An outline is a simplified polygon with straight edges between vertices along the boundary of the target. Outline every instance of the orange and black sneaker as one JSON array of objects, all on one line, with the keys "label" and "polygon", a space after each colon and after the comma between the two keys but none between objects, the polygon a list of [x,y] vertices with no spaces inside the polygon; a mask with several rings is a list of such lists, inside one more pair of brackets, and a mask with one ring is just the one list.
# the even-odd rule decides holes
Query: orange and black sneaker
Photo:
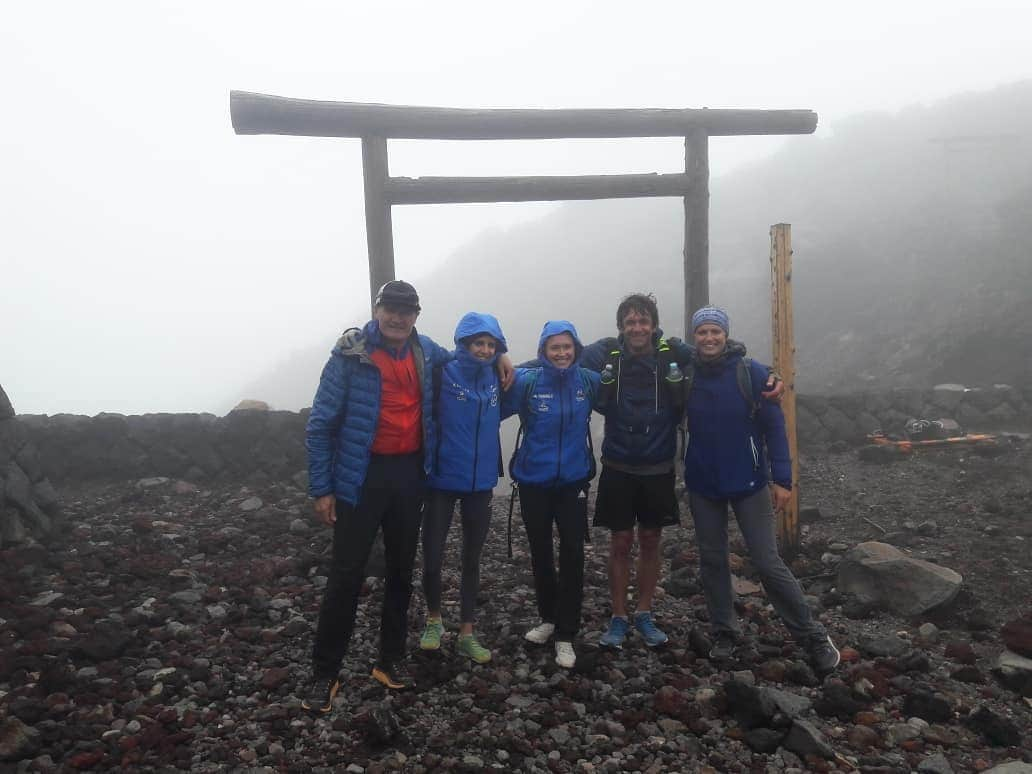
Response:
[{"label": "orange and black sneaker", "polygon": [[406,690],[414,687],[414,680],[403,660],[392,663],[377,662],[372,671],[371,677],[389,690]]},{"label": "orange and black sneaker", "polygon": [[340,682],[337,676],[314,678],[306,688],[301,704],[304,710],[320,714],[326,714],[332,710],[333,702],[340,688]]}]

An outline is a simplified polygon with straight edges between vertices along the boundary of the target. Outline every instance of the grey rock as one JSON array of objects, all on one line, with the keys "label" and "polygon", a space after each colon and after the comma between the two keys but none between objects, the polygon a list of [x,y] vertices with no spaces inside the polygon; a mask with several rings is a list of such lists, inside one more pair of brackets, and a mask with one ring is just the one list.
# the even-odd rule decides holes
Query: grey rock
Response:
[{"label": "grey rock", "polygon": [[806,697],[789,692],[773,688],[761,688],[762,692],[772,700],[774,704],[780,712],[789,717],[794,718],[809,711],[812,706],[811,700]]},{"label": "grey rock", "polygon": [[180,591],[171,593],[168,598],[171,602],[182,605],[198,604],[202,599],[202,594],[197,591],[187,589]]},{"label": "grey rock", "polygon": [[872,541],[858,544],[844,556],[838,567],[838,587],[841,592],[853,595],[861,602],[879,604],[902,616],[918,616],[953,600],[959,591],[963,580],[962,576],[950,569],[925,561],[909,557],[891,545]]},{"label": "grey rock", "polygon": [[884,733],[883,737],[887,745],[891,747],[895,747],[906,741],[920,737],[920,730],[912,725],[905,723],[898,723],[890,726]]},{"label": "grey rock", "polygon": [[11,403],[6,393],[0,384],[0,420],[3,420],[15,417],[15,412]]},{"label": "grey rock", "polygon": [[917,771],[923,774],[954,774],[954,771],[947,759],[941,753],[937,753],[920,762],[917,767]]},{"label": "grey rock", "polygon": [[260,497],[249,497],[239,504],[239,509],[244,512],[249,512],[256,511],[263,507],[263,502]]},{"label": "grey rock", "polygon": [[17,761],[33,757],[37,751],[37,744],[38,732],[33,728],[25,724],[18,717],[8,717],[0,721],[0,761]]},{"label": "grey rock", "polygon": [[1032,774],[1032,764],[1019,761],[1008,761],[1008,762],[995,766],[982,772],[982,774]]},{"label": "grey rock", "polygon": [[860,638],[859,649],[870,656],[896,658],[906,653],[911,647],[909,642],[893,634],[875,638]]},{"label": "grey rock", "polygon": [[805,759],[806,755],[817,755],[832,760],[835,756],[834,751],[822,734],[816,727],[804,720],[795,719],[788,733],[783,742],[784,747]]}]

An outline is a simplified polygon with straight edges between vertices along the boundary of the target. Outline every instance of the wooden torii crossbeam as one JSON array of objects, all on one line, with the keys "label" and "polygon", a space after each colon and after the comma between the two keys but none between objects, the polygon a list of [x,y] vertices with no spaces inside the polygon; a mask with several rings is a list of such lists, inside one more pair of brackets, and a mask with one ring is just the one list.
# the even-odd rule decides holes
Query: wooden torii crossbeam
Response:
[{"label": "wooden torii crossbeam", "polygon": [[[232,124],[236,133],[361,138],[371,295],[395,275],[391,207],[396,204],[544,201],[671,196],[683,197],[685,218],[684,265],[686,327],[693,310],[708,304],[709,198],[709,136],[808,134],[816,130],[817,114],[809,110],[685,109],[460,109],[306,100],[232,90],[230,97]],[[470,140],[671,137],[685,137],[685,173],[672,174],[518,177],[389,177],[387,139]]]}]

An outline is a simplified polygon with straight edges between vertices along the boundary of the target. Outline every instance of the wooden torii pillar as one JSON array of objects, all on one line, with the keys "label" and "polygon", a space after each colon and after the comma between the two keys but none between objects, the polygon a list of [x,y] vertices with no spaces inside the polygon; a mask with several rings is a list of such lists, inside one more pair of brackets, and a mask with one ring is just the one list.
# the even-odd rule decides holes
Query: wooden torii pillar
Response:
[{"label": "wooden torii pillar", "polygon": [[[676,196],[683,198],[685,215],[684,278],[685,327],[695,309],[708,304],[709,200],[708,141],[711,136],[807,134],[816,131],[817,114],[808,110],[683,109],[459,109],[308,100],[236,91],[230,93],[231,120],[236,133],[361,138],[371,298],[383,283],[395,277],[391,208],[395,204],[543,201]],[[519,177],[439,177],[409,178],[389,176],[387,139],[472,140],[669,137],[685,138],[685,173],[679,174]]]}]

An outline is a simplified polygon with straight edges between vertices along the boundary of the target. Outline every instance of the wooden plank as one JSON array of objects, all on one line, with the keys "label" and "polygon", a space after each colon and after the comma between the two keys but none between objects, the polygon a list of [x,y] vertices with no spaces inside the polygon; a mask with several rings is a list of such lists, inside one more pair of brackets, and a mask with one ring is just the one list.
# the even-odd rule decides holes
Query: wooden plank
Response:
[{"label": "wooden plank", "polygon": [[709,281],[708,262],[709,240],[709,185],[708,136],[703,130],[696,130],[685,137],[685,176],[692,182],[684,197],[685,236],[683,249],[684,267],[685,341],[691,341],[690,319],[694,311],[709,304]]},{"label": "wooden plank", "polygon": [[413,204],[576,200],[667,196],[683,196],[690,185],[688,177],[683,174],[642,174],[626,175],[461,178],[457,177],[389,178],[386,187],[386,199],[393,204]]},{"label": "wooden plank", "polygon": [[367,236],[371,305],[379,288],[385,283],[395,278],[391,209],[385,191],[388,178],[388,160],[386,139],[382,137],[363,137],[362,142],[362,152],[364,179],[365,213]]},{"label": "wooden plank", "polygon": [[785,381],[786,389],[781,405],[784,414],[792,463],[792,496],[788,506],[777,516],[777,531],[783,552],[790,557],[800,549],[798,451],[796,422],[795,353],[792,302],[792,266],[791,225],[782,223],[772,226],[770,230],[771,249],[770,254],[772,281],[772,337],[774,352],[774,368]]},{"label": "wooden plank", "polygon": [[388,138],[469,140],[686,136],[692,130],[699,129],[710,135],[757,135],[808,134],[814,132],[817,124],[817,114],[809,110],[690,109],[466,109],[407,106],[298,99],[231,90],[230,107],[233,126],[236,134],[268,134],[335,137],[357,137],[378,136]]}]

